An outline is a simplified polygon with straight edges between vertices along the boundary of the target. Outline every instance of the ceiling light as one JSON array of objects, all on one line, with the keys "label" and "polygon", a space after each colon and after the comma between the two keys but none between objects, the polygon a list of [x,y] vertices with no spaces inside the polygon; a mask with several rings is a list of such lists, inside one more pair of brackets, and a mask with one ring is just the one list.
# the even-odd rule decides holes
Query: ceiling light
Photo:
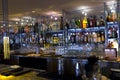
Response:
[{"label": "ceiling light", "polygon": [[37,11],[32,11],[32,13],[35,13]]},{"label": "ceiling light", "polygon": [[18,22],[15,23],[18,24]]},{"label": "ceiling light", "polygon": [[55,17],[55,21],[56,20],[59,18]]},{"label": "ceiling light", "polygon": [[87,16],[87,13],[83,14],[86,16]]},{"label": "ceiling light", "polygon": [[49,17],[52,19],[53,19],[53,16]]},{"label": "ceiling light", "polygon": [[20,19],[18,18],[13,18],[10,20],[15,21],[20,21]]},{"label": "ceiling light", "polygon": [[85,6],[80,6],[75,9],[77,10],[86,10],[91,7]]},{"label": "ceiling light", "polygon": [[51,11],[44,13],[49,16],[52,16],[50,15],[55,16],[59,16],[63,15],[59,12],[54,11]]}]

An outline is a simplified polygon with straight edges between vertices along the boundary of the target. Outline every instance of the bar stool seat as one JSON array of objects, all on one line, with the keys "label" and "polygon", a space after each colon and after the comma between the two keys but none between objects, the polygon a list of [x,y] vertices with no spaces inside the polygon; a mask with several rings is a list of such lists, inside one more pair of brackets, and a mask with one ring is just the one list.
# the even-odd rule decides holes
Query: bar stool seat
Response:
[{"label": "bar stool seat", "polygon": [[120,69],[112,68],[110,70],[111,72],[111,76],[110,74],[111,80],[120,80]]}]

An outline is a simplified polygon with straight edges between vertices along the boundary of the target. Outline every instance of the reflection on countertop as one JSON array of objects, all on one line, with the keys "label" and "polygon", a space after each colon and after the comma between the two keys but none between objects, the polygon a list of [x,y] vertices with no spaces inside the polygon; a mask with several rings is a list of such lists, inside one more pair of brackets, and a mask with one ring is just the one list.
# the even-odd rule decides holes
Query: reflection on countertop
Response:
[{"label": "reflection on countertop", "polygon": [[[39,74],[35,71],[29,68],[25,68],[23,69],[27,69],[31,70],[27,72],[19,75],[13,75],[13,73],[10,75],[4,76],[6,75],[2,75],[2,71],[3,72],[7,71],[6,72],[10,71],[13,67],[13,64],[12,66],[10,65],[0,64],[0,80],[49,80],[49,79],[42,77],[39,76],[38,78],[37,74]],[[14,66],[16,66],[15,64]],[[17,65],[17,67],[18,67],[18,66]],[[17,68],[17,70],[18,70],[18,69]]]}]

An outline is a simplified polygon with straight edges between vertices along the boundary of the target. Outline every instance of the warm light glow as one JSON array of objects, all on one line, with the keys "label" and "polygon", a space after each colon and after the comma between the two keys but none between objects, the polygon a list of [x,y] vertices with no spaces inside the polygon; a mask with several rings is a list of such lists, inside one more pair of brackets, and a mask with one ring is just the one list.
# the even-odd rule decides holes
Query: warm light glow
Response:
[{"label": "warm light glow", "polygon": [[55,21],[56,20],[59,18],[55,17]]},{"label": "warm light glow", "polygon": [[54,11],[48,11],[50,12],[46,12],[45,14],[51,16],[61,16],[62,14],[58,12]]},{"label": "warm light glow", "polygon": [[9,27],[13,26],[9,24]]},{"label": "warm light glow", "polygon": [[118,52],[118,44],[117,40],[113,39],[109,39],[110,42],[113,42],[114,47],[112,48],[116,48]]},{"label": "warm light glow", "polygon": [[83,14],[86,16],[87,16],[87,13]]},{"label": "warm light glow", "polygon": [[53,16],[49,17],[52,19],[53,19]]},{"label": "warm light glow", "polygon": [[18,24],[18,22],[15,23]]},{"label": "warm light glow", "polygon": [[20,21],[20,19],[18,18],[13,18],[10,20],[16,21]]},{"label": "warm light glow", "polygon": [[81,6],[76,8],[78,10],[83,10],[91,7],[85,6]]},{"label": "warm light glow", "polygon": [[14,76],[11,75],[9,76],[0,75],[0,79],[3,80],[5,80],[13,78]]},{"label": "warm light glow", "polygon": [[3,28],[3,26],[0,27]]},{"label": "warm light glow", "polygon": [[86,14],[92,10],[90,7],[86,6],[79,6],[81,7],[77,7],[76,10],[80,10],[82,14],[84,14],[86,16],[88,15]]},{"label": "warm light glow", "polygon": [[37,11],[32,11],[32,13],[35,13]]},{"label": "warm light glow", "polygon": [[31,19],[33,17],[27,16],[25,16],[21,18],[25,19]]}]

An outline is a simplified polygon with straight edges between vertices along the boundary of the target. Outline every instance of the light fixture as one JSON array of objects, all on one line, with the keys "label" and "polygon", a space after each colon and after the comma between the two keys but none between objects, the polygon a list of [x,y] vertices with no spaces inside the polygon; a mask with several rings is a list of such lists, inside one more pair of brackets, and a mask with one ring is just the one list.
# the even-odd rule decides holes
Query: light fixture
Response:
[{"label": "light fixture", "polygon": [[56,17],[53,19],[58,20],[58,18]]},{"label": "light fixture", "polygon": [[87,13],[83,14],[86,16],[87,16]]},{"label": "light fixture", "polygon": [[53,16],[49,17],[52,19],[53,19]]}]

